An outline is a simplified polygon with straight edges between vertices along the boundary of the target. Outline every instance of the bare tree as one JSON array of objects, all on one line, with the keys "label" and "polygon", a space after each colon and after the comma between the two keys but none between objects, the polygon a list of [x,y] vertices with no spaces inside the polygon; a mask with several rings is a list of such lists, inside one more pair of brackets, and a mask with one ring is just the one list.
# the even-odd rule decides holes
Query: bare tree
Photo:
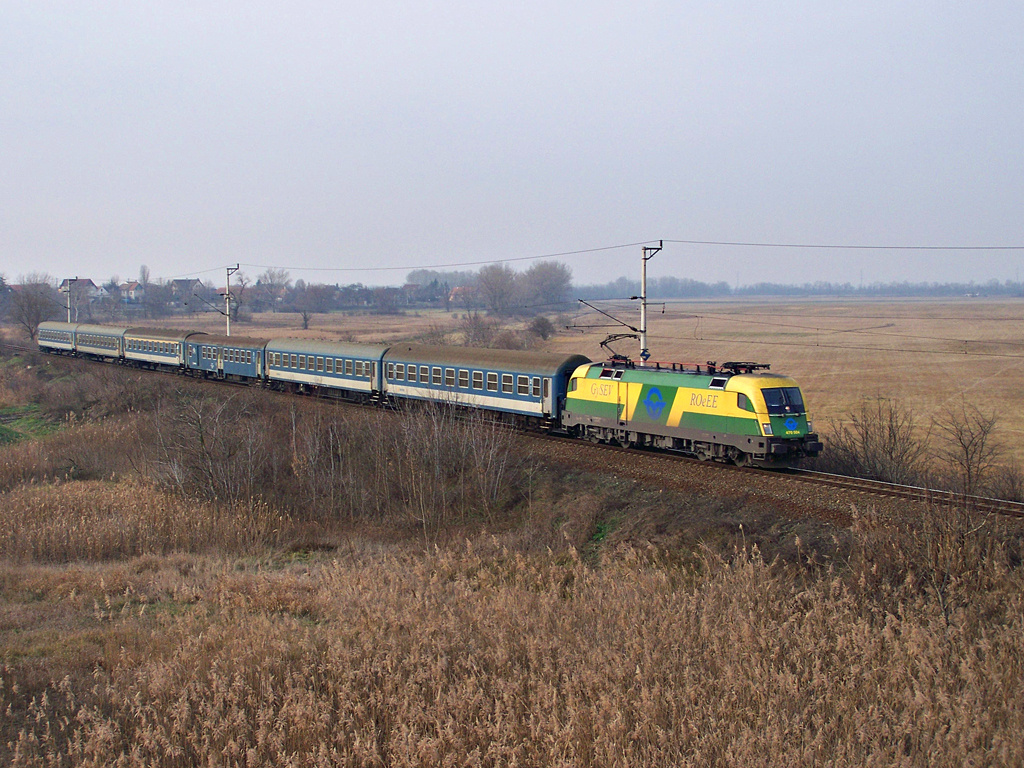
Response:
[{"label": "bare tree", "polygon": [[474,310],[465,315],[460,324],[460,330],[462,331],[465,345],[473,347],[485,347],[489,345],[498,330],[498,322],[491,320],[487,320]]},{"label": "bare tree", "polygon": [[488,309],[497,314],[507,314],[516,302],[517,285],[516,274],[511,268],[503,264],[491,264],[481,268],[478,274],[478,284]]},{"label": "bare tree", "polygon": [[276,312],[279,301],[291,283],[288,270],[269,268],[258,276],[256,284],[259,288],[263,298],[271,308],[272,312]]},{"label": "bare tree", "polygon": [[6,276],[0,272],[0,321],[2,321],[6,316],[9,309],[11,289],[6,280]]},{"label": "bare tree", "polygon": [[398,314],[401,295],[400,289],[389,287],[381,287],[372,290],[372,301],[378,313],[385,314]]},{"label": "bare tree", "polygon": [[958,404],[947,409],[942,420],[936,423],[936,430],[942,441],[938,456],[950,469],[959,488],[966,495],[973,495],[980,491],[991,473],[996,467],[1004,448],[994,436],[997,419],[996,414],[986,415],[976,406],[962,398]]},{"label": "bare tree", "polygon": [[20,285],[11,294],[9,314],[13,322],[25,331],[31,340],[35,341],[39,326],[43,322],[58,317],[61,306],[53,278],[43,273],[32,273],[20,278]]},{"label": "bare tree", "polygon": [[543,315],[538,315],[529,324],[528,329],[531,333],[546,341],[550,337],[555,334],[556,330],[555,326],[549,318]]},{"label": "bare tree", "polygon": [[248,290],[252,280],[242,272],[237,272],[234,277],[234,281],[231,285],[231,295],[232,299],[229,304],[232,321],[239,321],[242,306],[248,303]]},{"label": "bare tree", "polygon": [[303,330],[308,329],[312,318],[317,314],[328,312],[337,292],[336,286],[319,284],[308,285],[300,280],[292,292],[292,301],[290,309],[300,315]]},{"label": "bare tree", "polygon": [[896,483],[917,482],[924,476],[927,440],[920,434],[913,412],[905,408],[898,400],[878,397],[862,403],[860,410],[849,413],[845,422],[836,426],[828,442],[828,453],[822,463],[828,463],[830,469],[845,474]]},{"label": "bare tree", "polygon": [[529,314],[540,312],[560,310],[569,301],[572,282],[571,270],[562,263],[553,261],[535,262],[521,277],[521,296]]}]

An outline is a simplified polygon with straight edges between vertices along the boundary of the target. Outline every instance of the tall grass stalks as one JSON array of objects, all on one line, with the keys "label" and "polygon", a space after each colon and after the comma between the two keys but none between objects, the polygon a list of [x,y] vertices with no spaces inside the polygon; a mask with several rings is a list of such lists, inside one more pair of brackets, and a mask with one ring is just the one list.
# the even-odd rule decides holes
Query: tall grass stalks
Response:
[{"label": "tall grass stalks", "polygon": [[[234,765],[482,765],[642,766],[647,765],[1014,765],[1024,760],[1024,599],[1020,575],[994,563],[987,566],[998,593],[949,623],[935,599],[910,584],[893,586],[897,613],[835,574],[809,580],[790,567],[765,563],[755,551],[737,551],[730,559],[708,554],[696,569],[667,570],[648,554],[624,554],[596,570],[582,563],[469,550],[422,557],[359,558],[301,572],[225,573],[193,613],[160,623],[160,654],[137,644],[111,669],[97,671],[92,685],[78,689],[56,677],[47,690],[34,695],[6,753],[12,766],[117,764],[133,766]],[[0,706],[19,701],[10,668],[3,675]]]}]

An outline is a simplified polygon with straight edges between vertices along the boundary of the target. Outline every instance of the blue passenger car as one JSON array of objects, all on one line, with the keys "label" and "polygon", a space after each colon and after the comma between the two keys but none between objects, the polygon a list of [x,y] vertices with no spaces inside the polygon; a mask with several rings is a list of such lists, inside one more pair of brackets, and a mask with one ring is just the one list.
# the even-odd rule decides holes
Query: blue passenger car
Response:
[{"label": "blue passenger car", "polygon": [[184,370],[185,364],[185,355],[184,346],[186,339],[207,334],[191,330],[160,329],[135,327],[126,330],[124,334],[124,355],[125,359],[141,367],[158,368],[169,368]]},{"label": "blue passenger car", "polygon": [[264,349],[268,343],[268,339],[234,336],[206,335],[196,335],[188,338],[186,342],[186,365],[189,370],[201,373],[204,377],[240,380],[263,379],[265,371]]},{"label": "blue passenger car", "polygon": [[73,354],[75,349],[75,340],[74,335],[77,324],[47,321],[40,324],[37,333],[37,343],[41,351],[49,353],[64,354]]},{"label": "blue passenger car", "polygon": [[278,385],[301,391],[315,391],[349,399],[364,400],[375,399],[380,390],[381,358],[388,347],[384,345],[292,339],[273,339],[266,344],[267,378]]},{"label": "blue passenger car", "polygon": [[124,334],[128,329],[124,327],[116,327],[87,324],[81,324],[76,327],[75,334],[75,341],[76,353],[82,356],[108,360],[118,360],[123,357],[124,349]]},{"label": "blue passenger car", "polygon": [[403,344],[392,345],[384,357],[384,390],[389,398],[406,398],[444,402],[509,413],[545,422],[557,419],[565,396],[568,379],[577,366],[592,361],[581,355]]}]

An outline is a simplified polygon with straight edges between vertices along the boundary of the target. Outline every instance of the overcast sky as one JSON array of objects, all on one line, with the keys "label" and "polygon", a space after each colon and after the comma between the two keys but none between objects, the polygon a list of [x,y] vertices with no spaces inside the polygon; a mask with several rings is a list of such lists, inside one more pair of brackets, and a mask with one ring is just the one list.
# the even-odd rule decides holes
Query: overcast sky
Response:
[{"label": "overcast sky", "polygon": [[[154,278],[194,275],[223,283],[223,266],[237,262],[253,278],[270,265],[315,282],[399,283],[415,267],[537,256],[661,239],[915,246],[1022,246],[1024,213],[1024,2],[999,1],[629,2],[262,2],[0,0],[0,270],[9,278],[42,269],[57,277],[134,278],[145,263]],[[668,244],[650,263],[650,273],[742,284],[759,282],[1019,279],[1024,251],[851,251]],[[579,284],[639,275],[640,245],[563,257]]]}]

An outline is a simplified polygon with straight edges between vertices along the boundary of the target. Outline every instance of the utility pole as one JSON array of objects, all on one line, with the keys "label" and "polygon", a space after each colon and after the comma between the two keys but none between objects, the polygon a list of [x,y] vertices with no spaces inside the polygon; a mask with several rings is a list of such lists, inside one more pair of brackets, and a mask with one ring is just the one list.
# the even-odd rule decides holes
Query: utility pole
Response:
[{"label": "utility pole", "polygon": [[226,336],[230,337],[231,333],[231,310],[230,305],[231,301],[230,282],[230,276],[239,270],[240,265],[236,263],[235,267],[226,267],[226,274],[225,306],[226,328]]},{"label": "utility pole", "polygon": [[645,362],[650,358],[650,354],[647,343],[647,261],[662,249],[664,241],[660,240],[658,247],[650,246],[644,246],[642,250],[641,295],[641,313],[639,333],[641,350],[640,355],[641,360]]},{"label": "utility pole", "polygon": [[72,286],[77,282],[78,278],[77,275],[75,278],[67,279],[65,292],[66,296],[67,322],[71,324],[71,298]]}]

